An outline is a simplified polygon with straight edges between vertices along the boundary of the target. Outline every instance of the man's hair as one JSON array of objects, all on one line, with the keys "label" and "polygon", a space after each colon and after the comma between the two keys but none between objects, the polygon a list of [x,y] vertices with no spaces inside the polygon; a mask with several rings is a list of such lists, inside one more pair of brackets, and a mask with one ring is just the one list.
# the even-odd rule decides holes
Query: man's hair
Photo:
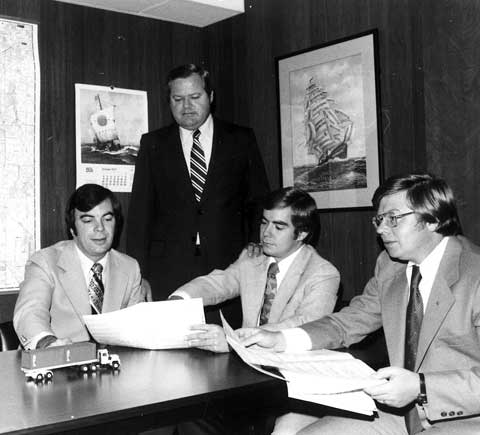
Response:
[{"label": "man's hair", "polygon": [[419,215],[421,221],[428,223],[437,223],[438,225],[435,231],[444,236],[461,234],[462,231],[453,193],[451,189],[445,181],[430,174],[407,174],[389,177],[381,186],[377,188],[373,196],[372,201],[376,210],[378,210],[380,202],[384,197],[400,192],[405,191],[407,200],[411,209]]},{"label": "man's hair", "polygon": [[207,93],[209,97],[213,89],[212,88],[210,78],[210,73],[206,70],[198,65],[192,64],[187,64],[178,66],[173,69],[168,73],[167,78],[167,96],[170,97],[170,84],[173,80],[181,78],[187,78],[195,74],[199,75],[203,82],[206,93]]},{"label": "man's hair", "polygon": [[306,192],[300,189],[292,187],[286,187],[274,191],[268,194],[264,202],[264,210],[291,207],[291,218],[294,229],[294,234],[296,238],[300,232],[306,232],[307,234],[303,241],[305,243],[313,243],[318,235],[320,228],[319,221],[316,212],[317,207],[314,199]]},{"label": "man's hair", "polygon": [[108,189],[96,184],[84,184],[75,191],[70,197],[67,203],[65,211],[65,221],[67,230],[67,234],[70,239],[72,238],[71,230],[77,236],[77,230],[75,226],[75,209],[76,209],[82,212],[88,212],[106,199],[110,199],[112,206],[115,219],[115,224],[114,245],[117,243],[120,236],[123,225],[123,216],[121,208],[121,205],[115,195]]}]

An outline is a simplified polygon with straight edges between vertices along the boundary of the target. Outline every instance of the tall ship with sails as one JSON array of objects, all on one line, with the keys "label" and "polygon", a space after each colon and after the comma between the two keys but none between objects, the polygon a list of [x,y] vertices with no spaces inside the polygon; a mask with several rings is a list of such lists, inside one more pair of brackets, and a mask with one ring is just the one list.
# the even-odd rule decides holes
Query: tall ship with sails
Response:
[{"label": "tall ship with sails", "polygon": [[313,77],[311,77],[307,86],[305,95],[304,104],[305,133],[306,141],[307,153],[316,157],[318,166],[322,165],[335,158],[342,159],[347,159],[348,143],[351,137],[353,126],[353,122],[347,114],[341,110],[335,107],[335,101],[328,97],[326,89],[318,85]]},{"label": "tall ship with sails", "polygon": [[95,101],[98,109],[90,116],[90,123],[95,135],[94,138],[96,150],[101,151],[115,152],[122,149],[116,127],[115,118],[115,106],[109,106],[104,108],[98,93],[95,97]]}]

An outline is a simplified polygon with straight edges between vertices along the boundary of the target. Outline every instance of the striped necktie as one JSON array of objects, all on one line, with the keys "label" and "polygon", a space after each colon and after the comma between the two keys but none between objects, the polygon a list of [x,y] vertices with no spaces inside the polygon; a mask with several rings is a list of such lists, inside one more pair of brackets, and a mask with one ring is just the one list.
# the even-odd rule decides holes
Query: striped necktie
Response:
[{"label": "striped necktie", "polygon": [[195,197],[197,202],[200,202],[201,197],[203,192],[207,171],[205,157],[204,152],[201,145],[199,140],[200,134],[200,130],[197,129],[193,134],[193,143],[191,151],[191,159],[190,164],[191,180],[194,191]]},{"label": "striped necktie", "polygon": [[92,307],[92,314],[101,314],[102,310],[103,301],[104,293],[104,288],[102,280],[102,275],[103,267],[100,263],[96,263],[91,267],[92,275],[88,288],[90,303]]}]

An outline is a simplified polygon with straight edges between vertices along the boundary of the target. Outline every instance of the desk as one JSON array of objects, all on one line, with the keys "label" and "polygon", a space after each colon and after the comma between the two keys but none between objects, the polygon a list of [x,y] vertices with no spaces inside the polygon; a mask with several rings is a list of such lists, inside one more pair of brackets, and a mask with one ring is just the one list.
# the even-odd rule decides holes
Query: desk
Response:
[{"label": "desk", "polygon": [[108,370],[82,375],[72,368],[54,371],[54,380],[48,384],[27,383],[20,368],[20,351],[0,352],[1,395],[0,404],[0,434],[9,433],[47,434],[62,431],[73,431],[77,433],[133,433],[156,425],[180,421],[189,413],[201,412],[202,404],[212,399],[245,394],[251,398],[258,398],[264,394],[270,397],[282,397],[286,395],[283,382],[257,372],[246,365],[234,354],[214,354],[196,349],[180,350],[152,351],[111,346],[109,350],[114,353],[118,353],[121,359],[121,370],[116,374]]}]

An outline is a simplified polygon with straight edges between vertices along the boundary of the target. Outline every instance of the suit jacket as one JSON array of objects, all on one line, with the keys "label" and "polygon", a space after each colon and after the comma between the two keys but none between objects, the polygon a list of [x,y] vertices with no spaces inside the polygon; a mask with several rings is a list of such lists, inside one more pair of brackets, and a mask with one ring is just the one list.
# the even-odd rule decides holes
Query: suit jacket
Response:
[{"label": "suit jacket", "polygon": [[[23,345],[41,332],[49,332],[59,338],[68,338],[75,342],[89,340],[89,335],[82,318],[83,314],[91,314],[91,307],[89,301],[88,287],[82,270],[74,240],[60,242],[34,253],[26,264],[24,281],[20,285],[20,290],[14,312],[14,327]],[[114,311],[144,301],[144,296],[141,289],[141,276],[138,264],[133,258],[112,249],[109,254],[104,276],[105,290],[102,312]]]},{"label": "suit jacket", "polygon": [[[313,247],[305,245],[290,266],[278,289],[271,308],[269,320],[269,330],[276,330],[297,326],[332,312],[336,301],[340,278],[339,272],[332,264],[318,255]],[[262,307],[269,263],[269,257],[264,255],[250,259],[244,250],[237,261],[223,271],[215,270],[208,275],[197,278],[178,289],[187,293],[192,297],[202,297],[204,305],[214,305],[239,296],[241,300],[243,316],[243,327],[256,327]]]},{"label": "suit jacket", "polygon": [[[205,185],[200,204],[195,199],[182,148],[178,125],[174,124],[143,135],[137,160],[129,210],[127,236],[127,252],[139,261],[143,276],[149,279],[155,300],[164,299],[179,286],[197,276],[206,274],[215,268],[225,268],[236,259],[248,240],[258,240],[258,227],[261,216],[259,201],[269,190],[264,166],[252,130],[223,122],[214,118],[212,153]],[[196,233],[200,234],[201,258],[196,257],[195,245]]]},{"label": "suit jacket", "polygon": [[[474,416],[480,414],[480,402],[478,398],[480,384],[480,249],[461,236],[449,239],[432,288],[421,327],[415,371],[425,373],[428,403],[417,407],[423,425],[426,429],[432,423],[448,431],[441,433],[480,434],[480,418]],[[360,340],[369,333],[383,326],[391,365],[404,367],[404,355],[405,329],[408,287],[404,263],[392,261],[384,251],[378,258],[374,277],[368,283],[362,295],[352,299],[350,305],[339,312],[303,326],[310,336],[315,348],[348,346]]]}]

